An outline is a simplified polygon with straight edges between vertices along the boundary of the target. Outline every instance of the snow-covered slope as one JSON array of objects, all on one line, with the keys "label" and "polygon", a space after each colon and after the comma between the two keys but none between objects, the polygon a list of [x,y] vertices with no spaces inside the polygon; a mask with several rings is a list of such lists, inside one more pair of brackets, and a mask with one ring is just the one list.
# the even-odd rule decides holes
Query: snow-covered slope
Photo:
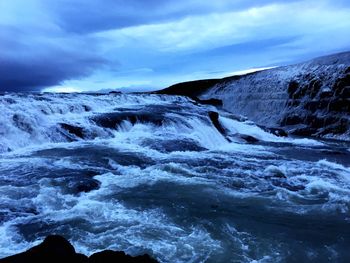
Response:
[{"label": "snow-covered slope", "polygon": [[225,79],[221,81],[201,94],[201,99],[208,99],[212,98],[221,99],[225,109],[234,113],[243,115],[260,124],[271,126],[285,126],[290,131],[296,134],[349,139],[350,115],[350,52],[345,52],[312,60],[308,62],[266,70],[246,75],[239,78]]}]

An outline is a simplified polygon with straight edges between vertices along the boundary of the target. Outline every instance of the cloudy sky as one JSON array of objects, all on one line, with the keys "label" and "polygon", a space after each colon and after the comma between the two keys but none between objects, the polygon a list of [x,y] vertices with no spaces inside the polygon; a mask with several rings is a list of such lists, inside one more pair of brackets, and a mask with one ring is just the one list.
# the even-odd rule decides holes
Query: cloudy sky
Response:
[{"label": "cloudy sky", "polygon": [[350,1],[346,0],[209,0],[37,0],[0,0],[0,91],[38,91],[42,90],[61,91],[81,91],[122,88],[128,90],[158,88],[186,80],[221,77],[246,69],[268,67],[293,63],[321,55],[350,50]]}]

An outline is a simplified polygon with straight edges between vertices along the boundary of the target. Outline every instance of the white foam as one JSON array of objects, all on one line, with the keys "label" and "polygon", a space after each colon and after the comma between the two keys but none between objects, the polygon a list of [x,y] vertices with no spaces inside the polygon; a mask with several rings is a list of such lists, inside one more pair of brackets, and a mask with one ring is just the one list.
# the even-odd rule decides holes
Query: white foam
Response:
[{"label": "white foam", "polygon": [[317,162],[317,164],[321,166],[325,166],[336,170],[341,170],[350,172],[350,167],[346,167],[340,164],[333,162],[331,162],[325,159],[323,159]]},{"label": "white foam", "polygon": [[221,117],[219,119],[222,124],[226,128],[230,131],[232,135],[239,134],[247,135],[252,136],[262,141],[270,142],[289,143],[298,145],[313,146],[320,146],[324,144],[315,140],[305,138],[301,139],[296,139],[280,137],[265,131],[259,127],[252,123],[248,121],[242,122],[228,118],[219,116]]},{"label": "white foam", "polygon": [[67,138],[63,135],[64,131],[59,127],[58,123],[67,123],[84,128],[87,135],[104,138],[108,137],[108,133],[102,128],[95,125],[90,121],[89,117],[95,114],[112,112],[117,108],[132,108],[136,109],[146,105],[169,105],[173,103],[181,103],[185,105],[191,103],[185,97],[175,96],[131,94],[126,95],[122,94],[118,95],[103,95],[97,96],[82,94],[54,94],[34,95],[28,94],[24,96],[13,94],[6,94],[0,98],[0,110],[2,113],[0,116],[0,153],[9,150],[14,150],[33,145],[38,146],[42,144],[60,142],[66,142]]},{"label": "white foam", "polygon": [[[40,215],[31,217],[17,218],[0,226],[0,257],[20,252],[40,242],[27,242],[18,234],[14,225],[34,221],[42,220],[46,222],[70,222],[86,220],[88,226],[78,227],[65,235],[69,235],[78,252],[90,254],[102,249],[124,250],[132,255],[142,253],[149,252],[157,257],[162,261],[171,262],[176,259],[180,262],[199,261],[206,257],[212,252],[220,249],[220,242],[211,238],[206,230],[196,226],[186,227],[176,224],[159,209],[145,209],[140,211],[125,207],[114,197],[117,192],[116,187],[131,187],[136,184],[127,184],[130,173],[122,176],[109,173],[95,177],[102,182],[100,189],[76,196],[61,193],[59,188],[51,185],[50,179],[43,179],[39,181],[40,188],[37,196],[32,199]],[[141,180],[143,184],[148,182],[140,178],[130,178],[131,182]],[[156,172],[161,180],[164,176]],[[151,173],[150,177],[157,176]],[[170,180],[170,175],[166,178]]]}]

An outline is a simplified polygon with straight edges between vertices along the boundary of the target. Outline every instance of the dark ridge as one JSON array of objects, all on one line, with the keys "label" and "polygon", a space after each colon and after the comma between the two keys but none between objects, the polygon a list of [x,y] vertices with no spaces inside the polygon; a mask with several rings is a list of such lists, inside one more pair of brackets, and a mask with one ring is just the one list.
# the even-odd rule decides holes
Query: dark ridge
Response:
[{"label": "dark ridge", "polygon": [[179,95],[192,97],[196,97],[216,84],[221,80],[219,79],[205,79],[207,80],[202,80],[190,81],[176,84],[162,90],[154,92],[158,94]]},{"label": "dark ridge", "polygon": [[257,72],[251,72],[253,73],[249,73],[241,75],[236,75],[223,78],[219,79],[209,79],[190,81],[175,84],[161,90],[153,92],[151,93],[158,94],[176,95],[187,96],[193,98],[195,98],[217,84],[224,84],[224,83],[239,79],[246,76],[255,74]]},{"label": "dark ridge", "polygon": [[96,253],[88,257],[82,254],[76,253],[74,248],[64,237],[57,235],[50,235],[42,243],[26,251],[6,258],[0,259],[0,263],[15,263],[46,262],[51,263],[62,262],[66,263],[70,262],[75,263],[110,263],[114,262],[123,263],[157,263],[158,261],[152,258],[147,254],[133,257],[121,251],[115,251],[107,250]]}]

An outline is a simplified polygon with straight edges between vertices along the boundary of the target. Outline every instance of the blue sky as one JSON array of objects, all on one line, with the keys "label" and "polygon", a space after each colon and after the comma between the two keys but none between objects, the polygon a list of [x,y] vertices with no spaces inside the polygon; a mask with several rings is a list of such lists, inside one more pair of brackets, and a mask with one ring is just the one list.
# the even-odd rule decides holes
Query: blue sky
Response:
[{"label": "blue sky", "polygon": [[305,1],[301,0],[288,1],[276,0],[218,0],[212,1],[196,0],[7,0],[0,0],[0,91],[19,91],[62,90],[81,91],[106,89],[141,90],[164,87],[181,81],[205,78],[223,77],[245,69],[270,67],[298,62],[314,57],[332,53],[350,50],[350,1],[312,0]]}]

